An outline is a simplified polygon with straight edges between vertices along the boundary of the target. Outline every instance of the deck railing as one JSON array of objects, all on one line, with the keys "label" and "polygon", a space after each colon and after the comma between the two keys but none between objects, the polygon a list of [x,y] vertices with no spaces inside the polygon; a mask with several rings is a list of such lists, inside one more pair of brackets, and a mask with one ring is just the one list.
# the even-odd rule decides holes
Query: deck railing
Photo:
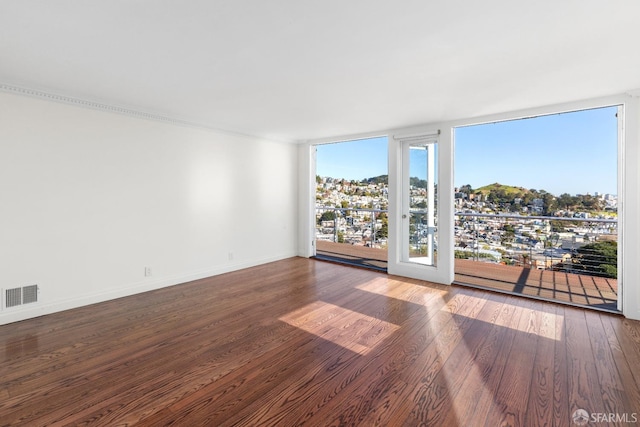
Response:
[{"label": "deck railing", "polygon": [[455,257],[481,261],[598,276],[617,278],[617,219],[561,217],[466,213],[458,212],[455,216]]},{"label": "deck railing", "polygon": [[[488,214],[457,212],[455,216],[455,257],[484,262],[496,263],[538,269],[617,278],[617,219],[566,217],[530,216],[503,214]],[[347,243],[376,248],[385,248],[387,239],[386,216],[388,211],[384,209],[320,207],[316,208],[316,239],[340,243]]]},{"label": "deck railing", "polygon": [[[324,207],[316,207],[316,239],[330,241],[338,243],[345,243],[358,244],[370,247],[381,247],[386,245],[387,233],[384,218],[388,211],[384,209],[358,208],[346,208]],[[322,215],[326,213],[330,213],[327,215]]]}]

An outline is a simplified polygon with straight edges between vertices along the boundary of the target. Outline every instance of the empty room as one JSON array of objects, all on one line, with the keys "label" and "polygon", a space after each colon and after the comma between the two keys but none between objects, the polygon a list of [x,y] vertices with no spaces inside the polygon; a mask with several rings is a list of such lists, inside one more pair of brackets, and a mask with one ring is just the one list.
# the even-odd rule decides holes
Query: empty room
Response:
[{"label": "empty room", "polygon": [[[640,130],[640,3],[631,0],[516,3],[502,0],[488,2],[242,1],[81,1],[7,0],[0,2],[0,426],[117,425],[144,426],[511,426],[632,425],[640,423]],[[375,140],[378,157],[354,142],[348,158],[331,151],[348,168],[329,170],[317,153],[339,143]],[[341,252],[363,262],[342,263],[320,252]],[[571,128],[554,125],[556,119],[578,117]],[[544,188],[524,179],[533,175]]]}]

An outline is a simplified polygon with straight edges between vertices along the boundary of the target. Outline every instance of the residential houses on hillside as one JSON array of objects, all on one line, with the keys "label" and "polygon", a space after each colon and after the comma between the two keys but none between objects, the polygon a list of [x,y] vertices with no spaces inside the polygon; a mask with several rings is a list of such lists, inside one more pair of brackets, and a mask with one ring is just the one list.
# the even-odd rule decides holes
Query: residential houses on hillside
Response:
[{"label": "residential houses on hillside", "polygon": [[553,212],[553,219],[546,219],[538,217],[543,211],[543,199],[534,198],[529,205],[522,205],[522,199],[515,198],[513,203],[520,206],[520,213],[506,212],[498,205],[490,202],[481,194],[468,194],[456,191],[455,201],[457,210],[455,235],[456,241],[456,256],[460,258],[472,258],[477,260],[529,266],[533,268],[548,269],[559,263],[567,262],[578,249],[590,243],[605,240],[617,240],[617,197],[613,195],[597,195],[602,201],[607,210],[603,212],[560,210]]},{"label": "residential houses on hillside", "polygon": [[381,248],[386,247],[386,212],[388,208],[388,187],[386,183],[375,183],[351,181],[332,178],[318,178],[316,189],[316,239],[325,240]]},{"label": "residential houses on hillside", "polygon": [[[539,218],[543,204],[543,199],[534,199],[517,213],[505,211],[479,194],[467,194],[456,191],[455,251],[458,258],[471,258],[480,261],[528,266],[532,268],[547,269],[570,260],[577,249],[590,243],[605,240],[617,240],[617,222],[616,217],[617,197],[613,195],[595,195],[602,199],[607,210],[603,212],[557,210],[554,219]],[[365,181],[361,182],[330,178],[319,178],[317,182],[316,203],[317,239],[382,248],[386,247],[386,211],[388,207],[388,184]],[[411,198],[413,207],[423,207],[426,203],[426,193],[423,188],[411,187]],[[521,204],[521,200],[514,199],[514,203]]]}]

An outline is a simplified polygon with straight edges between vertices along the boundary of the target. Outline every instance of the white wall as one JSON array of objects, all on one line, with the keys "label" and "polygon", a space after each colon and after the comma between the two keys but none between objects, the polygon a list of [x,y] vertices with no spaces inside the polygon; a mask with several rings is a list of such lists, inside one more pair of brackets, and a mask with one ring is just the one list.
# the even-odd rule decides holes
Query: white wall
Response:
[{"label": "white wall", "polygon": [[[39,302],[0,310],[0,324],[165,286],[296,255],[298,247],[297,236],[297,146],[248,137],[146,120],[11,94],[0,93],[0,289],[36,284],[40,287]],[[152,268],[152,276],[144,277],[145,266]]]}]

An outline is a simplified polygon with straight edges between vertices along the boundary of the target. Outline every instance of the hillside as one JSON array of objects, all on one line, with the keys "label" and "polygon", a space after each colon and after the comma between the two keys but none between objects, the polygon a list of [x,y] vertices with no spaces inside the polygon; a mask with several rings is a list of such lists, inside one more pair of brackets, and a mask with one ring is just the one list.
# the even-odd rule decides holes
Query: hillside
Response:
[{"label": "hillside", "polygon": [[480,193],[486,196],[492,193],[497,193],[502,194],[508,197],[521,197],[526,194],[530,192],[530,190],[520,187],[511,186],[507,185],[503,185],[499,183],[494,183],[478,188],[473,191],[475,194]]},{"label": "hillside", "polygon": [[365,182],[369,184],[384,184],[384,185],[388,184],[388,175],[380,175],[380,176],[369,178],[363,179],[362,182]]}]

